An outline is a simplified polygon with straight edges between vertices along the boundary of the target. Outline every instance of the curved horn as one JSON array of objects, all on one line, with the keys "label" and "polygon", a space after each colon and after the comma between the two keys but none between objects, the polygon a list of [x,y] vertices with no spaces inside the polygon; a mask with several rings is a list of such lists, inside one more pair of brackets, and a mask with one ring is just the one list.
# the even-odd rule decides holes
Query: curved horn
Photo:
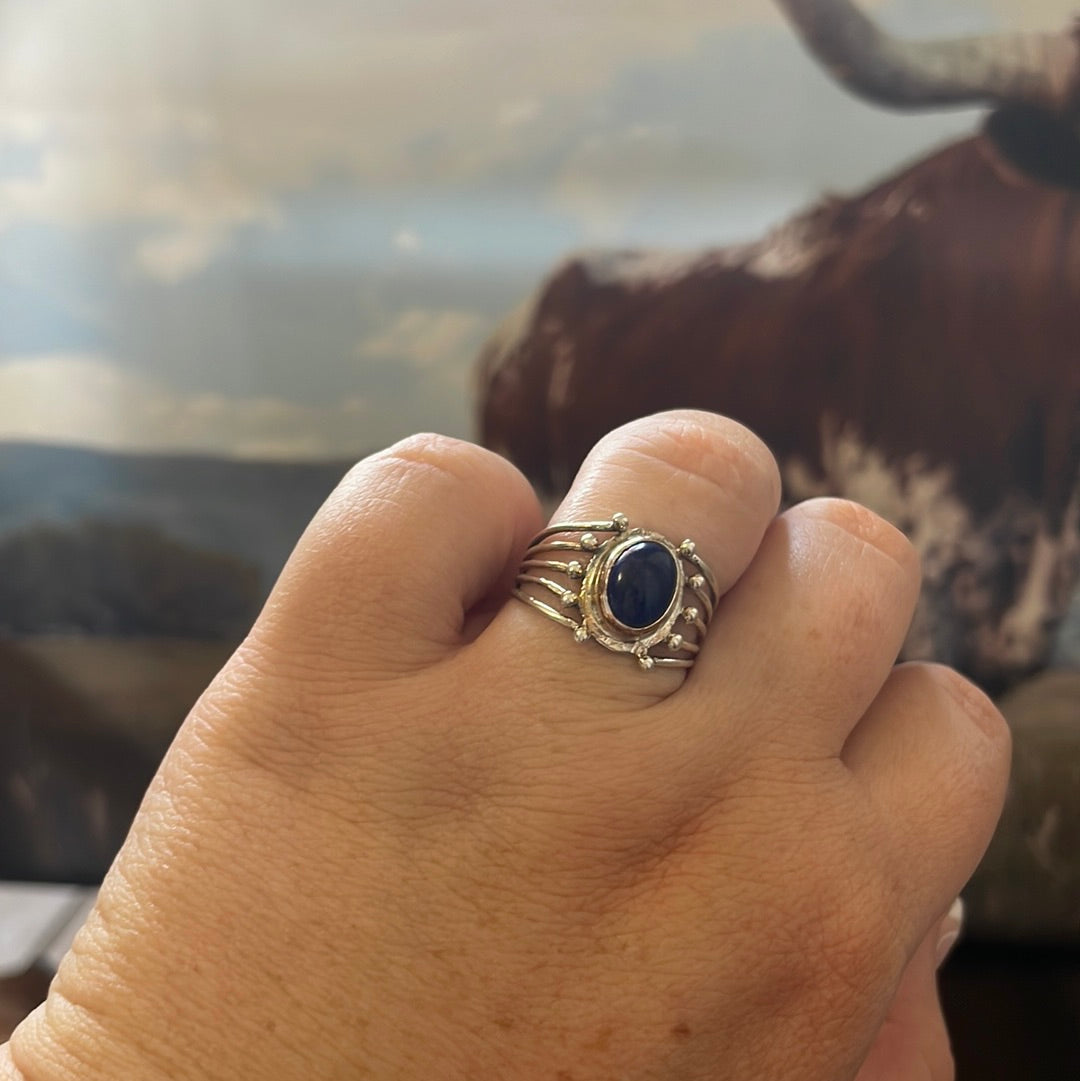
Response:
[{"label": "curved horn", "polygon": [[1017,33],[922,42],[903,41],[884,32],[849,0],[777,0],[815,57],[850,91],[879,104],[901,109],[968,104],[1024,104],[1071,116],[1080,113],[1080,49],[1075,33]]}]

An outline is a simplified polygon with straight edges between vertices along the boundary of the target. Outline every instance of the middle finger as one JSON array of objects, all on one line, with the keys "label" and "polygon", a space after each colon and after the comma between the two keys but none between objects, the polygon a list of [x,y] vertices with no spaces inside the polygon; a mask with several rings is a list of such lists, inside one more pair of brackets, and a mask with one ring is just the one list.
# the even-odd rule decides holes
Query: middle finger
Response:
[{"label": "middle finger", "polygon": [[915,549],[901,532],[860,505],[838,499],[814,499],[791,508],[772,523],[750,568],[718,608],[706,646],[678,705],[690,710],[696,702],[723,701],[725,714],[734,721],[747,717],[743,742],[751,753],[790,753],[835,756],[887,679],[904,640],[919,593],[920,573]]}]

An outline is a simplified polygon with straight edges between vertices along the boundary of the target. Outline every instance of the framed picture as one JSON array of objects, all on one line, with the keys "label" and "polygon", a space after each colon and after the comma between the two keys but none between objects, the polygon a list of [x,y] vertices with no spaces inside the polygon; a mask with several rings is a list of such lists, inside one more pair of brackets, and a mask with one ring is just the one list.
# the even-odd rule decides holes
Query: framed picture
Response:
[{"label": "framed picture", "polygon": [[[863,500],[909,533],[923,557],[927,585],[907,653],[956,664],[1012,705],[1022,758],[1016,808],[976,895],[975,926],[1001,936],[1077,936],[1080,609],[1080,141],[1053,94],[1070,1],[920,3],[869,5],[721,0],[640,3],[278,3],[94,4],[37,0],[0,11],[0,733],[0,879],[94,884],[105,871],[171,734],[251,623],[303,526],[352,461],[420,428],[481,440],[512,458],[549,497],[563,490],[590,444],[612,426],[664,406],[724,411],[754,428],[776,449],[790,501],[828,492]],[[963,70],[940,60],[970,35],[987,35]],[[884,31],[913,45],[908,66],[889,67]],[[1002,35],[1024,32],[1046,50],[1031,55]]]}]

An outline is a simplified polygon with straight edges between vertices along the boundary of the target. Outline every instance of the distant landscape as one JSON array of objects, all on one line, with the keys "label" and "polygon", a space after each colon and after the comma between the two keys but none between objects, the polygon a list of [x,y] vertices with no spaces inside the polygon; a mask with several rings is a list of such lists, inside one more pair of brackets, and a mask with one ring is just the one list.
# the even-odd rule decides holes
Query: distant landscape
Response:
[{"label": "distant landscape", "polygon": [[142,526],[169,540],[203,552],[229,556],[258,570],[258,589],[265,595],[307,522],[352,463],[338,462],[294,464],[179,455],[132,455],[44,445],[0,442],[0,541],[13,532],[46,526],[76,528],[86,521]]},{"label": "distant landscape", "polygon": [[93,881],[100,877],[120,844],[147,782],[184,716],[248,629],[303,528],[351,462],[296,465],[181,456],[138,456],[30,444],[0,443],[0,823],[0,878]]}]

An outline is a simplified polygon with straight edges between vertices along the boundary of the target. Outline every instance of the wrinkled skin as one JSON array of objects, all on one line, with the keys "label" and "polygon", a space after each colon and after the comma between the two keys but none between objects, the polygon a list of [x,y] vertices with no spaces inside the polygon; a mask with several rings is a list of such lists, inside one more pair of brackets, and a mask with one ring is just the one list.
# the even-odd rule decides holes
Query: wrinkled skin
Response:
[{"label": "wrinkled skin", "polygon": [[486,451],[439,437],[414,437],[357,465],[307,530],[251,635],[195,707],[161,768],[91,917],[42,1006],[16,1033],[0,1061],[3,1081],[206,1079],[489,1079],[501,1081],[663,1081],[682,1079],[945,1081],[953,1072],[933,980],[943,917],[987,845],[1003,798],[1009,752],[1007,728],[987,698],[949,670],[924,664],[892,668],[919,591],[918,563],[903,536],[859,506],[829,499],[804,503],[776,517],[780,487],[773,457],[747,430],[711,414],[671,413],[637,422],[606,437],[587,461],[556,520],[604,519],[616,510],[675,539],[692,536],[726,591],[695,669],[643,672],[507,597],[523,547],[542,523],[532,491],[510,465]]}]

